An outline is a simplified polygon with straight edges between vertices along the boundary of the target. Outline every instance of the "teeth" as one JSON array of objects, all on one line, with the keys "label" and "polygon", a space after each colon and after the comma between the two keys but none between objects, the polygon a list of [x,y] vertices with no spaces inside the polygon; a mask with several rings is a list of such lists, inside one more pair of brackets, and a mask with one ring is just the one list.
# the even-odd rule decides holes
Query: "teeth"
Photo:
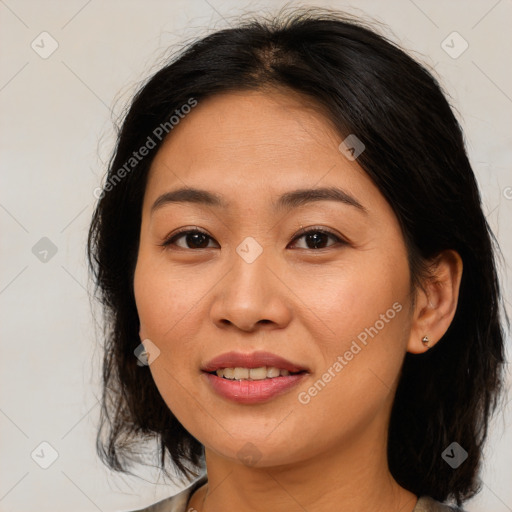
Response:
[{"label": "teeth", "polygon": [[244,379],[248,379],[249,377],[249,370],[245,368],[236,367],[235,369],[234,367],[234,379],[239,380]]},{"label": "teeth", "polygon": [[276,377],[280,375],[280,371],[278,368],[274,367],[268,367],[267,370],[267,377],[272,378],[272,377]]},{"label": "teeth", "polygon": [[[224,371],[224,375],[226,378],[233,379],[235,378],[234,373],[235,369],[233,368],[227,368],[222,371]],[[217,372],[221,371],[223,370],[217,370]],[[220,376],[222,376],[221,374]],[[218,376],[218,373],[217,374]]]},{"label": "teeth", "polygon": [[225,368],[216,370],[217,377],[223,377],[230,380],[263,380],[267,378],[272,378],[280,376],[287,376],[291,373],[287,370],[274,367],[263,367],[247,369],[247,368],[237,367],[235,368]]}]

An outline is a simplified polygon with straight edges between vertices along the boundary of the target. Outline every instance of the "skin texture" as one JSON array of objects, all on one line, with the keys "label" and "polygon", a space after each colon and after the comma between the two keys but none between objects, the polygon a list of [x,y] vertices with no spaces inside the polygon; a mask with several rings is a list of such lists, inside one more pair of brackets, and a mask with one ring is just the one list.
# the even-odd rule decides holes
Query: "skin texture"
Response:
[{"label": "skin texture", "polygon": [[[199,512],[221,510],[228,506],[237,512],[368,510],[412,512],[418,497],[396,484],[387,467],[386,444],[389,416],[405,352],[421,353],[428,349],[420,341],[427,334],[432,346],[444,335],[455,313],[462,266],[459,255],[451,250],[441,254],[433,267],[435,278],[425,282],[413,308],[406,247],[396,216],[377,188],[356,162],[348,160],[338,148],[342,139],[317,109],[311,109],[297,93],[255,92],[226,93],[204,100],[174,128],[152,162],[144,199],[139,251],[133,286],[141,325],[140,338],[154,343],[161,352],[149,368],[164,401],[187,430],[204,445],[209,482],[194,494],[188,504]],[[232,350],[247,353],[265,349],[308,368],[310,373],[300,386],[261,405],[238,404],[215,394],[199,369],[213,357]],[[368,210],[333,201],[312,202],[289,210],[273,211],[271,202],[284,193],[298,188],[341,187]],[[401,308],[367,343],[306,405],[298,400],[299,393],[307,391],[348,350],[361,332],[374,325],[397,302]],[[151,206],[160,195],[183,186],[201,188],[221,195],[229,204],[227,208],[188,203],[167,203],[151,213]],[[191,238],[183,236],[170,246],[160,246],[171,234],[184,227],[203,230],[209,236],[198,249]],[[328,229],[346,243],[324,235],[320,250],[304,236],[295,240],[301,226]],[[246,237],[253,237],[264,250],[250,265],[235,250]],[[249,442],[257,447],[260,458],[255,466],[245,465],[237,454]]]}]

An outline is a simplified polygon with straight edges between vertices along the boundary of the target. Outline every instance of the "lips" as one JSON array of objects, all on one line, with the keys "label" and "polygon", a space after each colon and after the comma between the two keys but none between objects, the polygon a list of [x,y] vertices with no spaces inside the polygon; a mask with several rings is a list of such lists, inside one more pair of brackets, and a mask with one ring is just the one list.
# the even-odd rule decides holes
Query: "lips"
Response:
[{"label": "lips", "polygon": [[205,364],[202,370],[209,373],[215,372],[217,369],[242,367],[247,368],[274,367],[287,370],[291,373],[308,372],[307,368],[292,362],[286,359],[269,352],[260,351],[246,354],[238,352],[231,352],[222,354],[216,357]]}]

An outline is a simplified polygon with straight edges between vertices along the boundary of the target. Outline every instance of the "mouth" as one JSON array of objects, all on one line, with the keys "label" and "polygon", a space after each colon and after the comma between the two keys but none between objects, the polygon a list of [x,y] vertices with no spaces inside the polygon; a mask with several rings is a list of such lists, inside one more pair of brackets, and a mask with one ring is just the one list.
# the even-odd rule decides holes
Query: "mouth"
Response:
[{"label": "mouth", "polygon": [[248,354],[237,352],[231,352],[223,354],[211,360],[201,368],[203,375],[211,390],[221,397],[240,404],[248,405],[265,403],[287,393],[304,381],[310,373],[309,369],[275,354],[259,351]]},{"label": "mouth", "polygon": [[210,389],[217,395],[232,402],[244,405],[253,405],[265,403],[290,392],[308,377],[309,373],[305,370],[293,372],[275,367],[269,367],[249,368],[235,367],[233,368],[220,368],[215,371],[207,372],[202,372]]},{"label": "mouth", "polygon": [[295,363],[275,354],[268,352],[259,351],[251,353],[231,352],[219,355],[204,365],[201,370],[208,373],[215,374],[220,377],[239,380],[259,380],[300,373],[309,371],[307,367]]},{"label": "mouth", "polygon": [[290,371],[286,369],[270,366],[261,366],[263,367],[251,368],[238,367],[224,368],[220,368],[214,371],[205,372],[227,380],[236,380],[240,381],[242,380],[255,381],[266,380],[281,377],[286,377],[292,375],[298,375],[306,373],[308,372],[306,370],[294,371]]}]

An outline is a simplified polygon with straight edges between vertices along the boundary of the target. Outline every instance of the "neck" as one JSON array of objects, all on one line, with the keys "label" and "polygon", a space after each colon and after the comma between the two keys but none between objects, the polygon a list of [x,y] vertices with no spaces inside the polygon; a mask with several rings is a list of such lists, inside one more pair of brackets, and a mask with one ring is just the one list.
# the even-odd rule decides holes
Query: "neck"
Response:
[{"label": "neck", "polygon": [[265,467],[261,465],[247,466],[221,456],[209,450],[205,449],[208,483],[189,501],[189,507],[201,512],[211,512],[228,508],[242,512],[288,512],[292,510],[315,512],[337,512],[341,511],[362,512],[377,510],[384,512],[412,512],[419,497],[400,486],[393,478],[388,469],[386,444],[377,442],[382,439],[382,429],[371,425],[365,435],[358,435],[356,439],[348,439],[341,445],[324,453],[315,454],[315,458],[299,460],[286,465]]}]

